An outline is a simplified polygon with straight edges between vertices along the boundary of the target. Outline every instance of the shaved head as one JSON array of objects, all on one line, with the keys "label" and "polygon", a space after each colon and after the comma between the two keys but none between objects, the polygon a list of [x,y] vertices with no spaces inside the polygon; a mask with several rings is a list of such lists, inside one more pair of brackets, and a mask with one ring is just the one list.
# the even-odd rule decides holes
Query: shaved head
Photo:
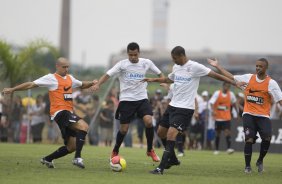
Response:
[{"label": "shaved head", "polygon": [[56,73],[62,76],[64,76],[68,74],[68,72],[70,64],[68,60],[68,59],[61,57],[57,59],[56,64]]}]

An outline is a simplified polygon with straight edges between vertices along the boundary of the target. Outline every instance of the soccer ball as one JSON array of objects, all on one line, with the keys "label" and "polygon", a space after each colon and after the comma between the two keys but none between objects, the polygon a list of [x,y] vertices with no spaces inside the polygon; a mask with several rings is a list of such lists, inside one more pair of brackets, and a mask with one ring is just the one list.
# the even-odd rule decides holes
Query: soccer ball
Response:
[{"label": "soccer ball", "polygon": [[113,157],[110,161],[110,168],[113,170],[111,171],[119,172],[124,171],[126,168],[126,162],[124,158],[120,156],[117,156]]}]

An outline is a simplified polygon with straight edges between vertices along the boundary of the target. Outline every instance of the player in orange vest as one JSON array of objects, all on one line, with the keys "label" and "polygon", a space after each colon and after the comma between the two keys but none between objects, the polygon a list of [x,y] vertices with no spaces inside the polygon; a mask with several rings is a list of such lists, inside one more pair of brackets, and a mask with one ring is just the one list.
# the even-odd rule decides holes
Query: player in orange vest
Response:
[{"label": "player in orange vest", "polygon": [[252,173],[251,165],[252,149],[252,144],[256,143],[257,135],[256,137],[257,131],[262,139],[259,157],[256,163],[257,168],[259,173],[262,173],[264,170],[263,164],[263,160],[268,151],[270,144],[272,133],[272,127],[270,119],[271,98],[276,102],[282,105],[282,93],[280,88],[276,81],[270,78],[267,74],[268,62],[265,58],[261,58],[256,61],[256,74],[235,75],[234,76],[223,68],[218,62],[217,60],[213,60],[209,59],[208,62],[213,66],[217,68],[222,74],[231,79],[238,81],[248,83],[244,89],[245,95],[245,101],[243,115],[243,122],[245,137],[245,146],[244,150],[245,160],[245,173]]},{"label": "player in orange vest", "polygon": [[211,104],[212,108],[213,117],[215,121],[216,138],[215,143],[215,149],[214,154],[218,154],[219,153],[219,149],[220,135],[222,130],[223,130],[226,138],[227,148],[227,150],[226,150],[228,154],[232,154],[235,150],[231,148],[231,107],[235,108],[236,110],[236,98],[234,94],[230,89],[230,84],[229,84],[225,82],[224,81],[222,90],[215,91],[211,98],[209,102]]},{"label": "player in orange vest", "polygon": [[69,69],[70,65],[69,61],[65,58],[59,58],[56,62],[56,72],[53,74],[48,74],[32,82],[26,82],[11,88],[4,88],[2,92],[4,94],[11,94],[15,91],[25,90],[37,87],[46,87],[49,89],[50,107],[50,111],[51,119],[56,121],[61,131],[64,142],[65,145],[61,147],[57,150],[49,155],[41,159],[40,162],[45,165],[49,168],[55,168],[53,160],[64,156],[75,151],[75,156],[72,163],[80,168],[85,168],[83,161],[81,157],[81,152],[84,144],[88,129],[88,124],[82,119],[73,113],[73,108],[72,89],[79,87],[82,89],[88,88],[96,84],[97,80],[91,81],[80,81],[68,74]]}]

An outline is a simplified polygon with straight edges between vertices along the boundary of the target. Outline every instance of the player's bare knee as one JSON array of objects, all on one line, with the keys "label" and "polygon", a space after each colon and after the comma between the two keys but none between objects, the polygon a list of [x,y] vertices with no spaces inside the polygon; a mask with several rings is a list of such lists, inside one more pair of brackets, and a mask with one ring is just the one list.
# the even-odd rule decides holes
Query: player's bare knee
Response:
[{"label": "player's bare knee", "polygon": [[153,126],[152,123],[152,116],[148,115],[147,115],[143,117],[143,121],[145,125],[146,128],[151,128]]},{"label": "player's bare knee", "polygon": [[157,132],[158,137],[160,137],[162,139],[166,138],[166,131],[165,131],[162,129],[158,129]]},{"label": "player's bare knee", "polygon": [[79,120],[78,123],[77,129],[78,128],[80,130],[87,132],[89,128],[88,124],[83,120]]},{"label": "player's bare knee", "polygon": [[67,145],[67,149],[69,152],[70,153],[74,152],[76,150],[76,146],[74,145]]}]

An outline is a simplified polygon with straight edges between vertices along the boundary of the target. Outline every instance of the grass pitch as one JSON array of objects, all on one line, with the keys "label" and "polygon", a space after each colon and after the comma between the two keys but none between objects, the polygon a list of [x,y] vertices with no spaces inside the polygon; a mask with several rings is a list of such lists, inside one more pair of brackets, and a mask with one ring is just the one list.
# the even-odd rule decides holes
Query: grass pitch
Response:
[{"label": "grass pitch", "polygon": [[[149,157],[145,155],[146,149],[132,148],[121,148],[120,153],[127,162],[127,169],[123,172],[119,173],[111,171],[109,165],[109,156],[112,148],[101,147],[85,146],[82,154],[86,168],[80,169],[70,164],[74,154],[55,160],[56,169],[49,169],[45,166],[40,164],[40,158],[57,149],[61,145],[31,144],[24,145],[22,144],[6,144],[0,143],[0,184],[49,184],[63,184],[65,183],[70,184],[74,183],[85,184],[113,184],[140,184],[144,184],[148,183],[157,184],[173,184],[192,183],[198,184],[202,183],[213,184],[245,184],[264,184],[268,183],[273,184],[282,184],[282,154],[268,154],[264,162],[265,170],[264,174],[258,174],[255,167],[255,162],[259,154],[254,153],[252,163],[253,169],[253,173],[248,175],[243,172],[244,166],[243,152],[236,152],[232,155],[227,155],[224,151],[217,155],[213,155],[212,151],[186,151],[185,156],[180,159],[182,164],[165,171],[164,175],[154,175],[147,173],[156,167]],[[163,151],[157,148],[156,152],[161,156]]]}]

